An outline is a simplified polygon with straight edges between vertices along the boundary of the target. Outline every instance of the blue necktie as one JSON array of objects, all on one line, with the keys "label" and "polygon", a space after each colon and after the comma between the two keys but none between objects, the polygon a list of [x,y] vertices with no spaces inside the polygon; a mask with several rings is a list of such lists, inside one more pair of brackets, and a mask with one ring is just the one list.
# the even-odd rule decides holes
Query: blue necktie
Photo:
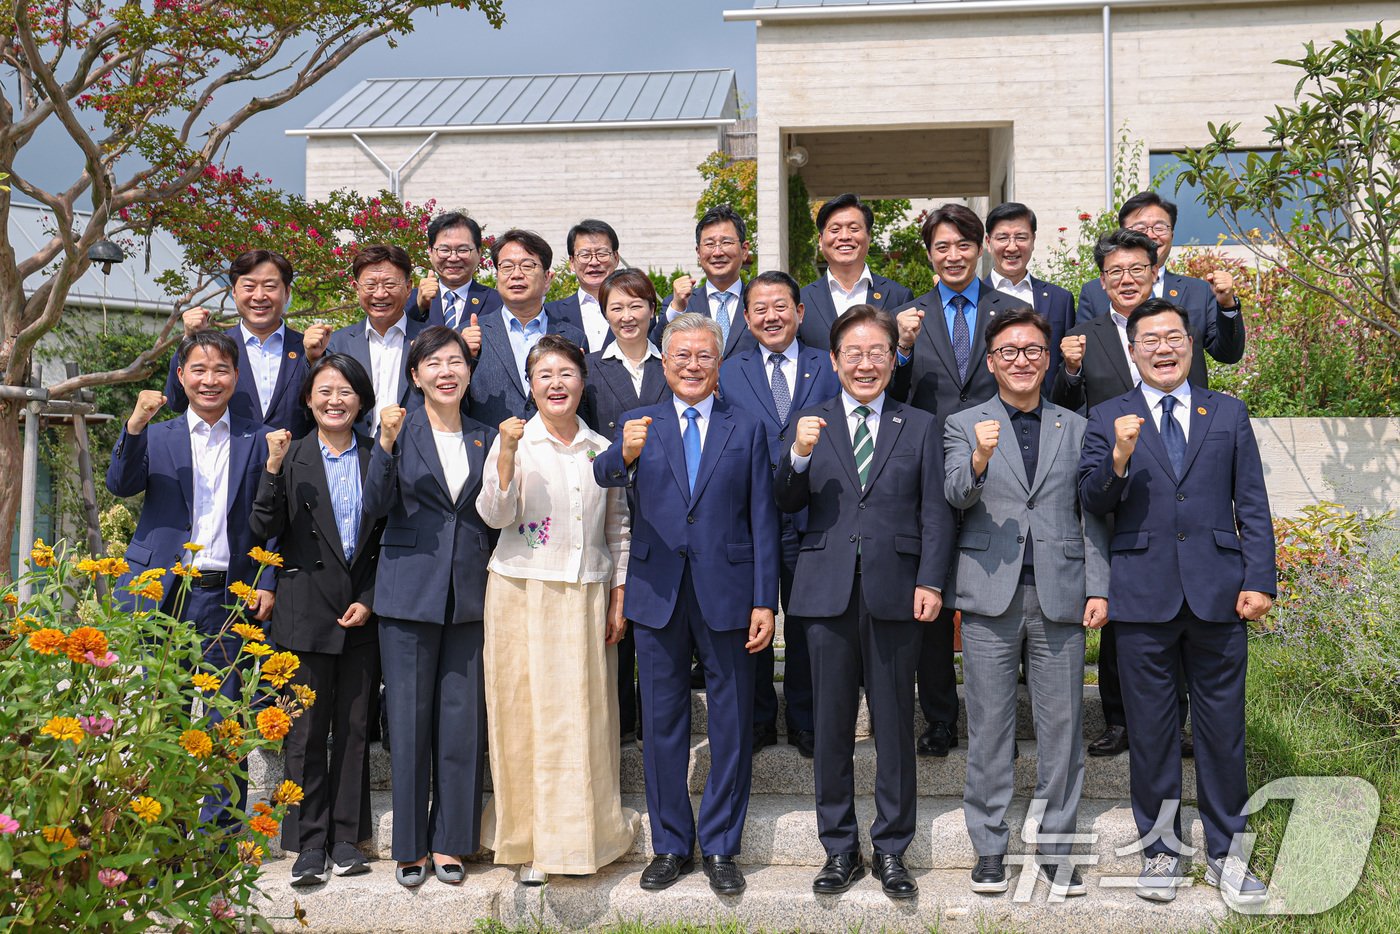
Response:
[{"label": "blue necktie", "polygon": [[965,296],[960,294],[953,296],[951,302],[954,308],[954,316],[952,338],[953,348],[960,381],[966,382],[971,350],[970,332],[966,318],[965,310],[970,303]]},{"label": "blue necktie", "polygon": [[731,326],[731,321],[728,307],[728,303],[730,295],[728,292],[722,292],[717,295],[719,304],[716,319],[722,329],[723,345],[727,347],[727,343]]},{"label": "blue necktie", "polygon": [[446,326],[457,331],[456,293],[452,291],[447,291],[443,297],[444,318]]},{"label": "blue necktie", "polygon": [[701,442],[698,424],[699,413],[694,407],[688,407],[683,414],[687,421],[686,425],[683,431],[683,444],[690,492],[693,493],[701,460]]},{"label": "blue necktie", "polygon": [[782,354],[772,353],[769,357],[773,367],[773,374],[770,385],[779,422],[786,425],[791,404],[791,398],[790,389],[785,375],[782,369],[782,364],[785,358]]},{"label": "blue necktie", "polygon": [[1174,472],[1178,480],[1181,478],[1187,443],[1182,428],[1172,414],[1178,400],[1174,396],[1165,395],[1161,403],[1162,413],[1159,427],[1159,431]]}]

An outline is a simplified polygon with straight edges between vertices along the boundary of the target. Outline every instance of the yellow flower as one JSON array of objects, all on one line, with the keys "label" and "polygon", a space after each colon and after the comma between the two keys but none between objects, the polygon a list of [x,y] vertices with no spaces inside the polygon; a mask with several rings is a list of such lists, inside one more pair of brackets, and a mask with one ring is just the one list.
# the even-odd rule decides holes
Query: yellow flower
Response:
[{"label": "yellow flower", "polygon": [[265,837],[273,837],[279,832],[280,828],[279,822],[271,816],[259,814],[251,818],[248,823],[249,829]]},{"label": "yellow flower", "polygon": [[262,666],[262,679],[267,681],[277,688],[282,688],[289,682],[299,667],[299,658],[291,652],[278,652],[265,660]]},{"label": "yellow flower", "polygon": [[139,575],[128,584],[129,589],[135,590],[153,581],[161,580],[166,572],[165,568],[150,568]]},{"label": "yellow flower", "polygon": [[121,557],[109,557],[100,559],[98,563],[100,573],[112,577],[119,577],[129,572],[130,568],[129,564]]},{"label": "yellow flower", "polygon": [[196,758],[205,758],[212,752],[213,746],[211,739],[203,730],[191,729],[183,732],[179,741],[180,745],[192,756]]},{"label": "yellow flower", "polygon": [[265,641],[265,634],[263,629],[255,625],[244,622],[240,622],[233,625],[232,631],[245,640],[258,642]]},{"label": "yellow flower", "polygon": [[16,636],[22,636],[32,631],[38,627],[38,620],[32,616],[27,615],[19,617],[12,622],[9,627],[10,633]]},{"label": "yellow flower", "polygon": [[226,719],[219,722],[214,728],[215,735],[220,741],[235,747],[241,745],[243,738],[243,729],[240,723],[234,719]]},{"label": "yellow flower", "polygon": [[177,561],[176,564],[171,568],[171,572],[175,575],[182,578],[200,578],[201,572],[192,565],[185,565]]},{"label": "yellow flower", "polygon": [[50,655],[56,654],[66,647],[67,638],[61,630],[49,627],[45,627],[33,632],[29,637],[29,647],[39,654]]},{"label": "yellow flower", "polygon": [[253,656],[264,657],[273,654],[273,649],[264,643],[256,642],[248,642],[243,644],[243,651]]},{"label": "yellow flower", "polygon": [[207,692],[218,691],[220,684],[220,679],[211,674],[201,672],[192,675],[191,680],[194,687],[201,692]]},{"label": "yellow flower", "polygon": [[273,802],[280,805],[291,805],[301,803],[304,799],[303,789],[291,780],[284,780],[273,793],[272,798]]},{"label": "yellow flower", "polygon": [[136,591],[136,595],[148,598],[155,602],[161,601],[164,596],[163,584],[159,581],[153,581]]},{"label": "yellow flower", "polygon": [[292,689],[295,698],[302,708],[308,708],[314,705],[317,696],[315,691],[305,684],[293,684]]},{"label": "yellow flower", "polygon": [[105,656],[108,650],[108,641],[105,635],[99,630],[89,626],[83,626],[76,629],[68,636],[65,646],[65,650],[70,660],[76,664],[86,662],[86,653],[90,652],[94,656],[98,658]]},{"label": "yellow flower", "polygon": [[148,823],[154,823],[162,815],[163,808],[160,802],[150,796],[139,796],[131,801],[131,808],[138,818]]},{"label": "yellow flower", "polygon": [[242,581],[236,581],[228,586],[229,591],[242,601],[250,608],[256,608],[258,601],[256,593],[250,585]]},{"label": "yellow flower", "polygon": [[254,866],[259,866],[265,854],[264,848],[250,841],[240,841],[237,846],[238,857],[243,863]]},{"label": "yellow flower", "polygon": [[203,550],[204,546],[192,542],[188,542],[183,544],[183,549],[194,555]]},{"label": "yellow flower", "polygon": [[94,579],[100,572],[100,565],[98,561],[94,559],[88,558],[79,561],[76,567],[79,572],[86,574]]},{"label": "yellow flower", "polygon": [[18,606],[19,600],[18,595],[12,592],[4,595],[3,600],[4,604],[13,607]]},{"label": "yellow flower", "polygon": [[260,712],[257,717],[257,724],[259,731],[263,738],[272,741],[279,740],[286,736],[291,727],[291,721],[286,712],[276,707],[270,707]]},{"label": "yellow flower", "polygon": [[45,544],[43,540],[40,538],[35,540],[31,553],[31,565],[35,567],[46,568],[52,567],[55,562],[55,554],[53,548]]},{"label": "yellow flower", "polygon": [[71,830],[66,827],[48,826],[42,828],[43,838],[50,843],[62,843],[66,849],[70,849],[77,845],[77,841]]},{"label": "yellow flower", "polygon": [[85,734],[78,719],[70,717],[52,717],[40,731],[43,734],[49,735],[59,741],[69,740],[76,745],[80,744]]},{"label": "yellow flower", "polygon": [[248,552],[248,556],[257,563],[264,566],[283,567],[283,559],[281,555],[256,546]]}]

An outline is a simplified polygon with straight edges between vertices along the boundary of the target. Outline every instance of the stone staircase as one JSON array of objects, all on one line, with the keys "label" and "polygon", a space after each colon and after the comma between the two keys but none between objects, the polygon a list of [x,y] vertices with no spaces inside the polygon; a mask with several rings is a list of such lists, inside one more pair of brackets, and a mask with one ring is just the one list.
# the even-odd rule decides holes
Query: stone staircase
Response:
[{"label": "stone staircase", "polygon": [[[1020,879],[1020,857],[1028,851],[1019,834],[1034,781],[1038,750],[1025,687],[1019,689],[1015,799],[1010,812],[1010,892],[1000,896],[976,896],[967,885],[975,858],[960,811],[966,764],[966,723],[959,722],[960,746],[945,759],[918,759],[918,830],[905,858],[921,884],[919,897],[904,905],[889,900],[869,876],[843,896],[815,896],[810,882],[825,858],[816,833],[812,764],[785,742],[757,753],[742,855],[749,887],[742,896],[721,898],[712,893],[699,870],[664,893],[643,892],[636,883],[651,853],[640,748],[623,749],[621,779],[624,805],[643,814],[641,831],[630,853],[590,878],[553,877],[542,889],[517,885],[512,868],[469,862],[466,883],[454,888],[431,879],[415,892],[396,885],[389,850],[392,821],[388,754],[376,743],[371,754],[373,836],[361,846],[376,861],[370,874],[297,890],[288,885],[291,859],[272,859],[264,864],[262,910],[278,930],[303,930],[293,918],[294,901],[305,909],[312,931],[428,932],[469,930],[478,919],[491,919],[511,928],[597,929],[623,924],[709,924],[779,931],[845,931],[857,929],[974,931],[1014,929],[1041,931],[1200,930],[1213,928],[1228,912],[1216,891],[1199,884],[1181,891],[1173,904],[1159,905],[1138,899],[1131,888],[1141,862],[1129,848],[1137,836],[1129,804],[1128,758],[1088,759],[1078,828],[1094,841],[1078,849],[1096,857],[1084,872],[1088,896],[1052,901],[1045,885]],[[867,712],[862,702],[855,756],[856,808],[868,857],[868,827],[874,813],[875,752]],[[689,786],[696,804],[709,769],[706,694],[692,692],[692,736]],[[264,755],[249,761],[254,801],[283,778],[280,757]],[[1084,731],[1087,740],[1103,731],[1102,707],[1096,685],[1085,686]],[[1198,813],[1185,808],[1187,844],[1203,839]],[[1195,798],[1194,773],[1189,760],[1184,773],[1184,797]]]}]

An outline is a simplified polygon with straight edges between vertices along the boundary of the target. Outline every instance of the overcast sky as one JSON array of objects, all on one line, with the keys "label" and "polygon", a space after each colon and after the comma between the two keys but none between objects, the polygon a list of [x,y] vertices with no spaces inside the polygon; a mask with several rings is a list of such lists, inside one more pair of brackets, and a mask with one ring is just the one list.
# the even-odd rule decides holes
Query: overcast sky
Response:
[{"label": "overcast sky", "polygon": [[[751,105],[755,94],[755,25],[751,22],[726,23],[721,16],[724,9],[748,7],[748,0],[505,0],[507,23],[499,30],[490,29],[480,12],[451,10],[418,16],[415,32],[391,49],[384,40],[364,48],[322,82],[287,105],[252,118],[233,138],[226,162],[269,177],[281,188],[302,193],[305,179],[305,137],[286,137],[286,129],[302,127],[356,84],[365,78],[535,74],[734,67],[741,99]],[[60,133],[49,131],[36,138],[16,162],[18,169],[46,187],[67,187],[80,165],[74,146]],[[131,170],[119,168],[119,179]]]}]

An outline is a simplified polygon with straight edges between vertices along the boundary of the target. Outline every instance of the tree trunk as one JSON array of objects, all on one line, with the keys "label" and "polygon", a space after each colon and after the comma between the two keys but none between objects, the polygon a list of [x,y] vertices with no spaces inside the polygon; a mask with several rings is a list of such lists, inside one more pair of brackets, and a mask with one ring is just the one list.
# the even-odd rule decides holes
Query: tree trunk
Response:
[{"label": "tree trunk", "polygon": [[[0,400],[0,478],[4,478],[0,485],[0,540],[4,541],[7,560],[0,564],[0,586],[10,581],[10,567],[8,559],[15,529],[22,493],[21,487],[23,450],[20,428],[21,403],[15,400]],[[22,574],[28,556],[21,554],[19,566]]]}]

